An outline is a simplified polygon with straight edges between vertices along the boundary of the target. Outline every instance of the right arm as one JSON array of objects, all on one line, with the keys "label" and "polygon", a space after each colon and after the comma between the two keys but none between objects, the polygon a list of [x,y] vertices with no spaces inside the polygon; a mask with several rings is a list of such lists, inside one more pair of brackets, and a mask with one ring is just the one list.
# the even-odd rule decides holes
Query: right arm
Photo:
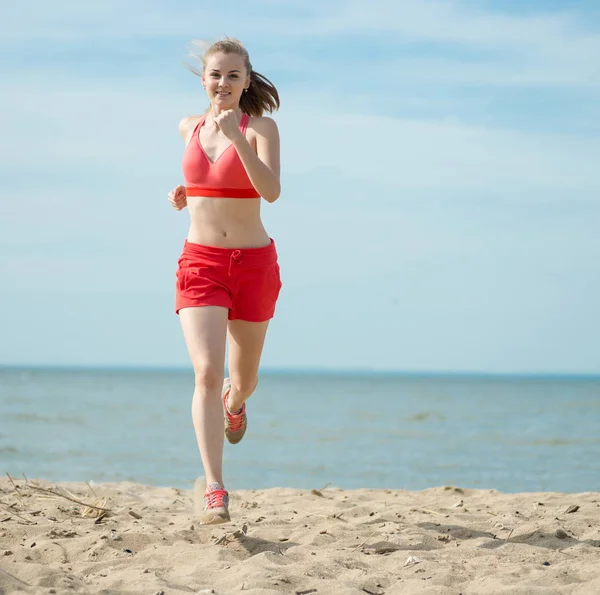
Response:
[{"label": "right arm", "polygon": [[[179,185],[168,194],[168,198],[169,202],[178,212],[187,206],[187,198],[184,186]],[[198,117],[186,117],[179,122],[179,131],[186,145],[187,146],[196,124],[198,120]]]}]

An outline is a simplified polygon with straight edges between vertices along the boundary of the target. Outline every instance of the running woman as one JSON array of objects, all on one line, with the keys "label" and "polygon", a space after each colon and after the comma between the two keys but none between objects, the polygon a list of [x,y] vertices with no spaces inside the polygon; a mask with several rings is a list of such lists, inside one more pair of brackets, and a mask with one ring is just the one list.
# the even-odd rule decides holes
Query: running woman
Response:
[{"label": "running woman", "polygon": [[[276,246],[263,226],[260,214],[261,198],[273,204],[280,196],[280,149],[278,128],[274,120],[263,115],[280,107],[279,95],[274,85],[253,69],[246,49],[238,40],[227,38],[211,45],[203,55],[200,76],[211,105],[203,115],[187,117],[180,122],[179,129],[186,145],[182,163],[184,183],[168,193],[169,202],[178,211],[188,206],[191,220],[190,229],[178,262],[175,305],[195,374],[195,386],[192,403],[192,418],[206,478],[200,523],[215,524],[229,521],[229,496],[224,486],[222,467],[224,436],[234,445],[243,438],[247,426],[246,403],[257,387],[259,365],[269,321],[273,318],[281,284]],[[224,378],[226,342],[229,348],[228,369],[230,378]]]}]

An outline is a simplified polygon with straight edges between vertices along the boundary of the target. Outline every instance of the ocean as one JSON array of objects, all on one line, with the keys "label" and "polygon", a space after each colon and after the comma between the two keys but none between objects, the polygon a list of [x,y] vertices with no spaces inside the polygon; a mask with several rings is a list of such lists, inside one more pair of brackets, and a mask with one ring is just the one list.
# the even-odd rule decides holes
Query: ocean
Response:
[{"label": "ocean", "polygon": [[[349,489],[362,487],[416,490],[443,485],[500,490],[506,492],[537,491],[600,491],[600,377],[573,377],[421,375],[371,373],[263,372],[258,390],[248,403],[249,427],[243,442],[225,446],[224,473],[227,489],[258,489],[281,486],[309,489],[328,485]],[[0,367],[0,470],[13,476],[63,481],[134,481],[151,485],[189,488],[202,470],[191,419],[192,370],[29,369]]]}]

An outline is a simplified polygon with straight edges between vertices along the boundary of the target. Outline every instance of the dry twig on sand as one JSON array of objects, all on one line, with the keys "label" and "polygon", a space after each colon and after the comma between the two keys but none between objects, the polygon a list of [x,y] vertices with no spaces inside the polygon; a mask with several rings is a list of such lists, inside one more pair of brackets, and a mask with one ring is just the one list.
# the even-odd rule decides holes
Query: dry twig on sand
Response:
[{"label": "dry twig on sand", "polygon": [[35,524],[35,521],[32,521],[16,513],[9,508],[6,507],[0,504],[0,508],[4,510],[9,514],[23,521],[27,524]]},{"label": "dry twig on sand", "polygon": [[18,487],[8,472],[6,474],[8,478],[14,489],[14,491],[22,507],[25,508],[23,500]]},{"label": "dry twig on sand", "polygon": [[361,543],[353,549],[351,553],[352,553],[367,543],[367,541],[377,533],[375,532],[373,532]]},{"label": "dry twig on sand", "polygon": [[84,502],[69,495],[66,495],[56,491],[31,484],[27,486],[34,490],[52,497],[56,497],[65,499],[85,507],[87,507],[82,511],[81,516],[86,516],[90,512],[86,509],[91,509],[96,511],[99,513],[109,513],[110,509],[106,508],[106,498],[104,501],[104,506],[100,506],[93,504]]},{"label": "dry twig on sand", "polygon": [[4,570],[0,569],[0,573],[8,577],[18,583],[22,585],[27,587],[31,587],[31,585],[30,584],[25,582],[8,572]]},{"label": "dry twig on sand", "polygon": [[[107,507],[108,499],[102,499],[98,498],[94,491],[88,483],[88,487],[95,497],[94,502],[86,502],[70,492],[66,488],[56,489],[45,488],[29,481],[24,475],[25,485],[19,487],[8,473],[6,473],[22,508],[26,509],[22,496],[22,491],[24,486],[30,490],[38,493],[40,498],[54,499],[58,498],[67,500],[84,508],[80,510],[76,510],[76,514],[82,518],[89,517],[95,518],[99,520],[110,514],[111,510]],[[9,509],[4,509],[10,514],[28,523],[34,523],[34,522],[19,515]]]},{"label": "dry twig on sand", "polygon": [[421,508],[420,510],[426,513],[442,516],[446,517],[448,515],[445,513],[441,513],[434,510],[425,508]]}]

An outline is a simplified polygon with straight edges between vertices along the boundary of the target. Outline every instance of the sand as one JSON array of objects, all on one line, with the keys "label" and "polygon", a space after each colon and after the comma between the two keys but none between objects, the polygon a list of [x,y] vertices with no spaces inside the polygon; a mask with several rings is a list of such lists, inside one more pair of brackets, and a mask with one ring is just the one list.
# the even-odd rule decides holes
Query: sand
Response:
[{"label": "sand", "polygon": [[[600,594],[600,494],[521,493],[505,494],[495,491],[440,487],[417,492],[361,489],[347,490],[328,488],[312,490],[277,489],[231,492],[232,523],[218,526],[200,526],[194,518],[193,490],[150,487],[132,483],[104,484],[29,482],[15,479],[16,489],[8,477],[0,479],[0,593],[83,593],[148,594],[211,593],[386,594],[591,594]],[[35,485],[111,511],[107,513],[34,488]]]}]

